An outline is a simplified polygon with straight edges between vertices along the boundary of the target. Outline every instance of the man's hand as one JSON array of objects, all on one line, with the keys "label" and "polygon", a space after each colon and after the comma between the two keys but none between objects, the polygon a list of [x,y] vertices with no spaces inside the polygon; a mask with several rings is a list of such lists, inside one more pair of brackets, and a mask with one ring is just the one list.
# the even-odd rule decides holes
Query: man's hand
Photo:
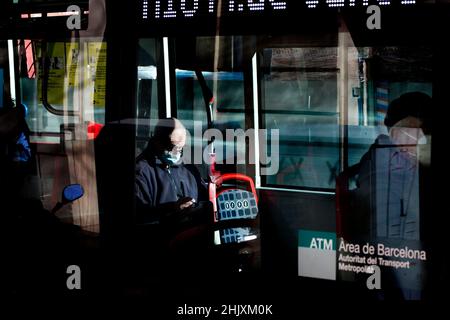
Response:
[{"label": "man's hand", "polygon": [[195,205],[196,202],[194,198],[188,197],[183,197],[177,201],[164,204],[160,207],[164,212],[163,218],[161,218],[167,222],[172,223],[176,220],[181,218],[183,216],[183,210],[187,209]]},{"label": "man's hand", "polygon": [[190,197],[183,197],[176,202],[176,206],[177,210],[181,210],[180,211],[193,206],[195,204],[196,200]]}]

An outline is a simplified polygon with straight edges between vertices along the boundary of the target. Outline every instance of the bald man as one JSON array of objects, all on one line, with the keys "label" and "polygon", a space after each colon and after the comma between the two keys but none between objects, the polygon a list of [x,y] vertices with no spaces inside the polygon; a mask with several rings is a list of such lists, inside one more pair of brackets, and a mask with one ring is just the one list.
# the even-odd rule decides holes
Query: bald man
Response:
[{"label": "bald man", "polygon": [[135,190],[137,205],[137,214],[138,222],[145,223],[159,223],[165,218],[184,211],[194,206],[201,201],[207,200],[207,187],[194,166],[184,165],[181,158],[186,141],[186,129],[177,118],[160,119],[155,128],[153,136],[150,140],[146,149],[137,159],[135,175]]}]

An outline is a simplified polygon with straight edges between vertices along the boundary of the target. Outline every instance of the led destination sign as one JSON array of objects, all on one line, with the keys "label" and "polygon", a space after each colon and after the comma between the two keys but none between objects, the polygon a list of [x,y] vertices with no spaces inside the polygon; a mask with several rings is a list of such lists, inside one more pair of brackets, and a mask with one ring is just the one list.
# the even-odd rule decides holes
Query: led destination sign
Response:
[{"label": "led destination sign", "polygon": [[307,9],[312,10],[320,8],[335,8],[368,6],[373,4],[381,6],[401,5],[406,6],[416,4],[416,0],[317,0],[142,0],[142,18],[145,20],[159,20],[179,18],[212,17],[222,16],[227,17],[250,16],[258,16],[266,14],[278,14],[292,10]]}]

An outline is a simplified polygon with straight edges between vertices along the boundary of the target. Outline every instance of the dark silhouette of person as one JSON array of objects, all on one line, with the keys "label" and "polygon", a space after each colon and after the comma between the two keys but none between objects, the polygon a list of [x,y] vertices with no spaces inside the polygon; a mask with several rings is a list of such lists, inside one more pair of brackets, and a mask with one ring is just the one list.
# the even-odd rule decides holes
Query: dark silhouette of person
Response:
[{"label": "dark silhouette of person", "polygon": [[420,239],[420,229],[419,214],[420,210],[419,195],[419,188],[420,184],[419,175],[420,167],[427,165],[426,161],[429,151],[424,154],[425,148],[420,148],[420,143],[425,143],[431,132],[430,119],[431,98],[421,92],[411,92],[403,95],[390,104],[384,122],[388,129],[389,135],[379,135],[374,143],[364,155],[359,164],[359,173],[357,179],[357,183],[361,190],[369,191],[366,196],[370,198],[371,221],[366,225],[368,229],[363,231],[373,237],[395,237],[418,240]]},{"label": "dark silhouette of person", "polygon": [[[368,241],[375,245],[381,243],[387,246],[401,249],[408,245],[410,249],[426,250],[427,244],[428,223],[431,214],[429,197],[430,183],[431,102],[429,95],[419,92],[409,92],[390,102],[384,121],[389,133],[379,135],[357,165],[349,168],[347,174],[355,177],[357,187],[351,191],[351,197],[346,199],[347,203],[343,204],[350,211],[342,220],[343,237],[347,240],[361,242]],[[397,299],[421,299],[426,277],[425,261],[410,259],[412,265],[410,269],[383,267],[382,279],[387,298],[392,291]],[[382,256],[381,259],[398,259]]]},{"label": "dark silhouette of person", "polygon": [[5,237],[8,241],[4,251],[6,276],[6,287],[10,294],[25,295],[38,292],[44,294],[57,294],[66,288],[65,283],[66,271],[69,261],[78,261],[80,230],[76,226],[63,223],[53,214],[44,208],[40,199],[23,191],[26,181],[26,177],[32,173],[32,169],[30,149],[26,148],[28,142],[25,118],[26,109],[21,104],[16,107],[0,108],[0,210],[2,214]]}]

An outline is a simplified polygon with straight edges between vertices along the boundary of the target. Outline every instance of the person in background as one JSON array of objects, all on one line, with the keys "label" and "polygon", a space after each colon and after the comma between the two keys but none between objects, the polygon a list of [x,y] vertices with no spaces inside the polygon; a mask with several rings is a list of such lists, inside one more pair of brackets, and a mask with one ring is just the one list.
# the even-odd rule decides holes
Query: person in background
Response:
[{"label": "person in background", "polygon": [[421,236],[420,224],[421,198],[421,185],[427,171],[430,150],[425,147],[430,146],[431,120],[431,98],[426,94],[419,92],[410,92],[402,95],[391,102],[387,111],[384,122],[388,130],[388,135],[383,134],[377,137],[375,142],[361,159],[357,183],[361,189],[369,191],[367,196],[372,198],[371,218],[370,226],[368,231],[372,237],[392,237],[413,240],[419,240]]},{"label": "person in background", "polygon": [[29,139],[29,135],[30,131],[25,119],[28,111],[24,104],[20,104],[14,108],[14,102],[7,96],[4,104],[0,109],[1,124],[0,127],[0,165],[2,169],[3,181],[9,181],[9,186],[2,182],[2,192],[4,196],[10,197],[17,193],[22,185],[26,175],[30,173],[32,156]]},{"label": "person in background", "polygon": [[[77,258],[81,256],[81,236],[80,229],[76,226],[62,222],[52,213],[45,209],[40,198],[26,192],[27,177],[31,174],[32,156],[28,138],[28,128],[25,121],[26,107],[19,105],[15,108],[13,104],[0,108],[0,211],[2,215],[2,221],[8,242],[3,253],[7,277],[6,286],[8,292],[17,295],[26,295],[37,290],[41,294],[56,294],[65,288],[65,271],[68,261],[81,261]],[[34,271],[29,273],[31,267]]]},{"label": "person in background", "polygon": [[[430,175],[431,115],[432,99],[426,94],[419,92],[409,92],[390,102],[384,121],[389,133],[379,135],[369,149],[362,157],[359,163],[347,170],[356,179],[356,188],[350,192],[352,195],[349,204],[351,211],[344,222],[344,239],[362,242],[368,241],[375,245],[380,243],[390,247],[402,248],[407,247],[422,250],[428,247],[430,215],[430,189]],[[422,261],[415,261],[410,270],[382,267],[383,298],[414,299],[421,299],[426,281],[426,266]]]},{"label": "person in background", "polygon": [[182,161],[183,148],[186,143],[186,130],[182,123],[176,118],[160,119],[155,128],[154,133],[143,153],[138,156],[135,172],[135,188],[137,215],[137,222],[157,224],[173,216],[181,215],[201,201],[207,200],[207,186],[194,166],[186,165]]}]

